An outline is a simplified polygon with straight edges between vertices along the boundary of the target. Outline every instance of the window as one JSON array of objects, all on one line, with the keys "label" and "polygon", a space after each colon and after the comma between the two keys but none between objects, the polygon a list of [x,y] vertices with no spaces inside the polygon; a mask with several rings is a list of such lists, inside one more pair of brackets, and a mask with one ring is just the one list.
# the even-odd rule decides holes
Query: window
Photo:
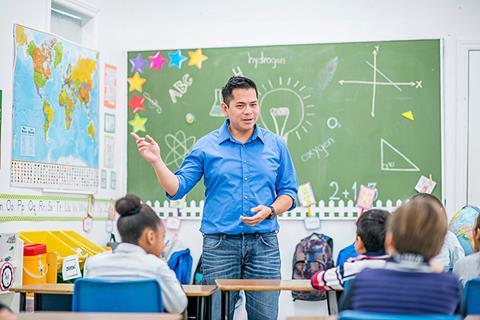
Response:
[{"label": "window", "polygon": [[81,45],[89,46],[93,43],[91,38],[95,36],[93,27],[94,23],[94,17],[99,10],[77,0],[52,0],[51,7],[51,32]]}]

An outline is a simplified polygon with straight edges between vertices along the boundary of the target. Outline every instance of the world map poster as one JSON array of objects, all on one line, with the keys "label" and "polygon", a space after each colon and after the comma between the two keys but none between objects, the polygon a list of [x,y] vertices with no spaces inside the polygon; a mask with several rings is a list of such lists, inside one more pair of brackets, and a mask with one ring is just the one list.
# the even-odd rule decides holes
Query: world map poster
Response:
[{"label": "world map poster", "polygon": [[13,81],[13,143],[11,177],[11,186],[72,189],[77,190],[95,190],[98,185],[99,139],[98,129],[99,125],[99,52],[85,48],[54,35],[38,31],[19,25],[14,25],[14,41],[15,55]]}]

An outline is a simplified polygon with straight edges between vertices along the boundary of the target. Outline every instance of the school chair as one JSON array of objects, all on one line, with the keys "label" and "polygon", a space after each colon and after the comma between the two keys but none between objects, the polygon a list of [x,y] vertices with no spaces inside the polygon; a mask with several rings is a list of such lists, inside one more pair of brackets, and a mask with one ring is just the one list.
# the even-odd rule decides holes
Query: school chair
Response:
[{"label": "school chair", "polygon": [[105,280],[81,278],[75,281],[72,307],[72,311],[83,312],[163,312],[163,306],[161,290],[159,283],[153,279],[122,281]]},{"label": "school chair", "polygon": [[480,315],[480,278],[476,278],[470,280],[466,283],[464,291],[465,307],[465,315]]},{"label": "school chair", "polygon": [[341,320],[459,320],[464,319],[459,315],[410,315],[398,314],[376,313],[360,311],[354,311],[348,310],[340,313],[338,319]]}]

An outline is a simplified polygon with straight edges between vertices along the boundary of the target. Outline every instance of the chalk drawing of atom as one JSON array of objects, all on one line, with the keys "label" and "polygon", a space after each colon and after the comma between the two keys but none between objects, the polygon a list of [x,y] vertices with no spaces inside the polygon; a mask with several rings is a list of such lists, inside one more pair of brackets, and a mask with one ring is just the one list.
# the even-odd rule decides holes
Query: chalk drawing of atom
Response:
[{"label": "chalk drawing of atom", "polygon": [[165,135],[164,139],[166,144],[169,151],[165,158],[165,162],[167,166],[174,164],[178,167],[180,167],[184,158],[188,154],[195,143],[197,139],[193,136],[187,137],[181,129],[174,134],[169,134]]}]

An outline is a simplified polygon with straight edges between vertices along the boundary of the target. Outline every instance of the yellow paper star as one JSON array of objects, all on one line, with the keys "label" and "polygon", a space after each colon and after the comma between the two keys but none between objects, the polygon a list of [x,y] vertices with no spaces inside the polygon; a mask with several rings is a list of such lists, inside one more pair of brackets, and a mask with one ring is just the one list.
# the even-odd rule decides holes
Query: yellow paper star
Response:
[{"label": "yellow paper star", "polygon": [[133,119],[128,122],[133,128],[133,132],[143,131],[144,132],[146,131],[145,127],[145,123],[149,120],[146,118],[144,118],[140,117],[138,113],[136,113],[134,119]]},{"label": "yellow paper star", "polygon": [[129,92],[136,90],[140,92],[142,92],[142,86],[146,81],[146,79],[141,77],[140,76],[138,72],[136,72],[133,77],[128,78],[128,81],[130,85]]},{"label": "yellow paper star", "polygon": [[188,66],[192,66],[194,65],[199,69],[203,68],[202,67],[202,63],[208,59],[208,57],[204,55],[203,56],[202,49],[198,49],[194,51],[188,51],[189,60],[188,62]]}]

